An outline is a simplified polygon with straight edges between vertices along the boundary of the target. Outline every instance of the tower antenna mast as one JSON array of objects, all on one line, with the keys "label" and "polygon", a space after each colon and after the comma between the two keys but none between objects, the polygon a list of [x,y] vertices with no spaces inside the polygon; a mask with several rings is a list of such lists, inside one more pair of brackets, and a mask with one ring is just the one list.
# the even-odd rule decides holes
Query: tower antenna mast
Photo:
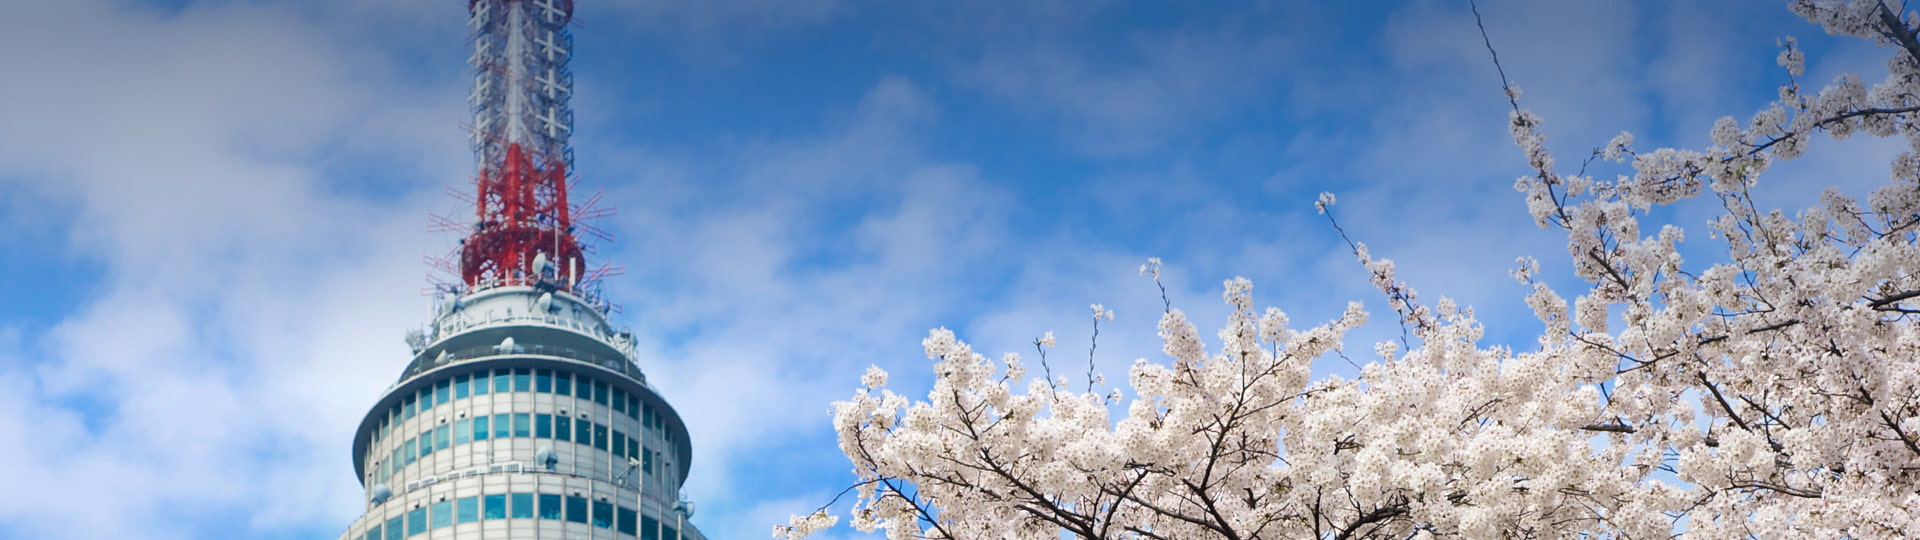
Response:
[{"label": "tower antenna mast", "polygon": [[474,116],[469,139],[477,162],[474,197],[475,222],[458,249],[458,271],[469,292],[506,285],[534,285],[569,291],[578,286],[583,250],[576,233],[577,209],[569,204],[567,192],[573,161],[569,140],[574,123],[571,108],[572,76],[568,68],[573,42],[567,27],[573,14],[573,0],[469,0],[472,53],[469,60],[475,79],[469,100]]}]

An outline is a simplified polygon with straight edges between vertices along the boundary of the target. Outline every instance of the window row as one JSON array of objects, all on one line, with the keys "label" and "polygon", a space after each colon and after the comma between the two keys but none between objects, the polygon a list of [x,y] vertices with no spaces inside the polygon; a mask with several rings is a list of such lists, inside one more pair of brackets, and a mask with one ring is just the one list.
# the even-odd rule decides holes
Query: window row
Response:
[{"label": "window row", "polygon": [[[636,395],[587,376],[552,370],[520,368],[516,369],[503,369],[458,375],[426,387],[394,404],[374,432],[373,441],[377,442],[386,438],[390,427],[440,404],[450,403],[454,400],[493,393],[524,392],[548,393],[597,403],[640,422],[648,428],[665,430],[665,417],[657,414]],[[665,436],[671,441],[672,432],[665,432]]]},{"label": "window row", "polygon": [[385,459],[374,463],[371,468],[374,483],[383,483],[402,468],[437,451],[476,441],[510,438],[532,438],[575,443],[610,452],[623,461],[630,457],[642,459],[642,469],[649,474],[659,474],[658,466],[663,466],[663,460],[658,458],[659,451],[645,448],[639,438],[594,422],[557,415],[529,413],[502,413],[489,416],[484,415],[440,425],[394,446]]},{"label": "window row", "polygon": [[648,516],[639,516],[635,510],[602,501],[591,501],[587,498],[554,494],[512,493],[485,495],[448,500],[417,508],[368,527],[364,534],[351,540],[397,540],[458,524],[507,519],[536,519],[587,524],[604,529],[614,529],[623,534],[636,535],[642,540],[681,540],[677,528]]}]

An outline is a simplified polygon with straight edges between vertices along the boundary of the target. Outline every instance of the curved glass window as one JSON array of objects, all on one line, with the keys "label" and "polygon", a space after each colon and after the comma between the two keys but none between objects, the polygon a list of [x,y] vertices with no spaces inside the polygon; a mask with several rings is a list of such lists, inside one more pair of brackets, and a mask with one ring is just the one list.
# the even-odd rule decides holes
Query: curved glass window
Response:
[{"label": "curved glass window", "polygon": [[487,439],[490,433],[489,426],[489,416],[478,416],[473,419],[473,439],[477,441]]},{"label": "curved glass window", "polygon": [[552,438],[552,415],[542,414],[534,416],[534,436],[538,438]]},{"label": "curved glass window", "polygon": [[588,501],[584,498],[569,496],[566,499],[566,520],[570,522],[579,523],[588,523]]},{"label": "curved glass window", "polygon": [[637,526],[636,522],[637,512],[624,507],[617,508],[617,531],[623,534],[632,535],[637,533]]},{"label": "curved glass window", "polygon": [[432,528],[437,529],[451,526],[454,522],[453,501],[442,501],[431,505],[431,522]]},{"label": "curved glass window", "polygon": [[641,540],[658,540],[659,524],[658,520],[652,517],[643,517],[642,521]]},{"label": "curved glass window", "polygon": [[534,506],[535,496],[531,493],[515,493],[511,495],[512,499],[512,518],[534,518],[536,510]]},{"label": "curved glass window", "polygon": [[554,438],[560,441],[571,441],[572,430],[571,423],[571,419],[564,416],[555,416],[553,421],[554,423]]},{"label": "curved glass window", "polygon": [[572,381],[570,375],[562,373],[555,377],[554,384],[554,393],[561,396],[570,396],[572,393]]},{"label": "curved glass window", "polygon": [[614,520],[613,511],[613,505],[607,502],[597,501],[592,503],[592,521],[594,526],[601,528],[611,528]]},{"label": "curved glass window", "polygon": [[428,523],[426,516],[426,507],[414,509],[406,514],[407,522],[407,535],[409,536],[422,533],[426,531]]},{"label": "curved glass window", "polygon": [[528,437],[532,436],[531,425],[531,418],[530,413],[515,413],[513,416],[513,437]]},{"label": "curved glass window", "polygon": [[479,507],[480,497],[466,497],[458,499],[456,504],[457,512],[457,523],[470,523],[480,520],[480,514]]},{"label": "curved glass window", "polygon": [[374,524],[368,529],[363,537],[366,540],[383,540],[382,527],[380,524]]},{"label": "curved glass window", "polygon": [[484,506],[484,519],[505,519],[507,515],[507,498],[506,494],[495,494],[483,496]]},{"label": "curved glass window", "polygon": [[436,383],[434,387],[435,403],[447,403],[451,401],[450,388],[450,381],[446,379],[442,379]]},{"label": "curved glass window", "polygon": [[471,420],[463,419],[455,422],[453,429],[453,444],[457,445],[471,442],[473,434],[472,431]]},{"label": "curved glass window", "polygon": [[542,369],[544,370],[535,370],[534,389],[535,392],[544,393],[552,393],[552,381],[553,377],[551,371]]},{"label": "curved glass window", "polygon": [[469,375],[460,375],[455,378],[454,387],[454,398],[457,399],[469,397]]},{"label": "curved glass window", "polygon": [[539,494],[539,516],[541,519],[556,520],[561,520],[563,515],[562,500],[562,496],[557,494]]},{"label": "curved glass window", "polygon": [[386,540],[402,540],[405,535],[403,528],[404,524],[403,517],[396,516],[388,520],[385,526],[386,536]]},{"label": "curved glass window", "polygon": [[490,389],[490,383],[486,372],[480,372],[472,375],[472,393],[476,396],[488,394]]}]

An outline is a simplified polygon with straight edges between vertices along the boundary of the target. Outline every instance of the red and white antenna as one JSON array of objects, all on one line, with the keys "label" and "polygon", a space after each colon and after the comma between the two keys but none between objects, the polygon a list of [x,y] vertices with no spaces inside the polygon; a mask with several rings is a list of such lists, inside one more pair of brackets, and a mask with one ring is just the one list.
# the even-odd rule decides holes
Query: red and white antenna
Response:
[{"label": "red and white antenna", "polygon": [[[573,124],[571,108],[572,77],[568,67],[573,43],[567,25],[572,20],[573,0],[469,0],[474,85],[469,99],[474,115],[469,137],[477,160],[474,192],[458,196],[475,207],[475,217],[452,262],[468,291],[511,285],[537,285],[572,291],[598,276],[589,274],[577,232],[598,230],[579,222],[609,214],[608,210],[571,206],[568,199],[572,151],[568,143]],[[442,217],[434,225],[443,231],[458,223]]]}]

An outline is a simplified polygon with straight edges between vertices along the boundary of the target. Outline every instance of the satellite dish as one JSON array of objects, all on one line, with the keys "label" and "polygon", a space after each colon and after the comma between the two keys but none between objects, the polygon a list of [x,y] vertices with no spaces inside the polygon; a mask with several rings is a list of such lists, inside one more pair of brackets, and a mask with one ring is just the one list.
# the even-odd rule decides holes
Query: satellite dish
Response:
[{"label": "satellite dish", "polygon": [[538,275],[545,275],[552,265],[545,253],[537,253],[532,262],[532,268],[534,273]]},{"label": "satellite dish", "polygon": [[439,354],[436,358],[435,365],[444,364],[447,360],[449,356],[448,350],[442,349]]},{"label": "satellite dish", "polygon": [[692,501],[682,500],[677,502],[674,508],[676,512],[680,513],[684,518],[689,519],[694,515],[695,509],[694,503]]},{"label": "satellite dish", "polygon": [[373,504],[381,504],[390,499],[392,495],[392,490],[386,484],[382,483],[374,486],[371,491],[371,500]]},{"label": "satellite dish", "polygon": [[502,340],[502,341],[496,348],[497,351],[501,353],[509,353],[515,351],[515,340],[510,336]]},{"label": "satellite dish", "polygon": [[459,297],[454,295],[447,295],[442,307],[443,313],[450,313],[459,309]]},{"label": "satellite dish", "polygon": [[553,296],[551,292],[540,295],[535,301],[534,304],[536,311],[543,312],[550,312],[555,311],[553,305]]},{"label": "satellite dish", "polygon": [[557,466],[558,460],[558,456],[550,446],[542,446],[535,452],[535,462],[552,471]]}]

